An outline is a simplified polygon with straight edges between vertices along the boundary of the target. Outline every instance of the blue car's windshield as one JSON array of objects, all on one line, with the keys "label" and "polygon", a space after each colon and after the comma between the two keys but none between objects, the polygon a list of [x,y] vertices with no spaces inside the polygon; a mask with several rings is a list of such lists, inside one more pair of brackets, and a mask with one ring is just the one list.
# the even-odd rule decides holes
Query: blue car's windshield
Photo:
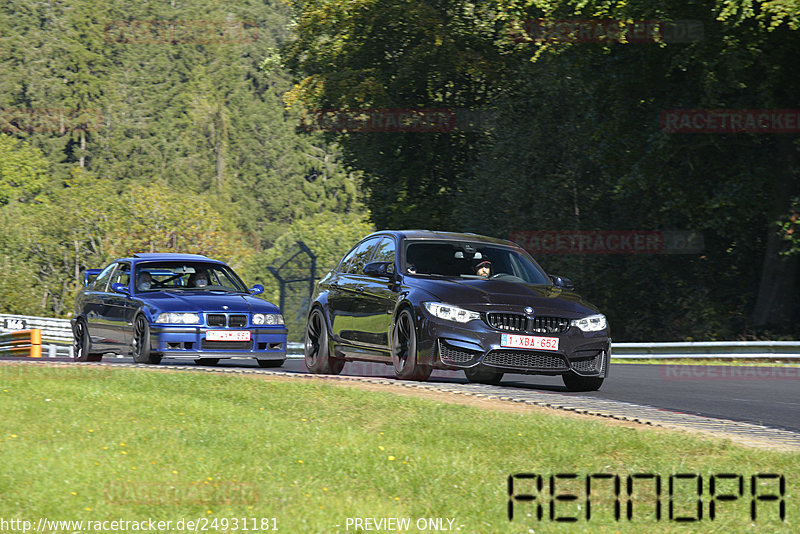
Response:
[{"label": "blue car's windshield", "polygon": [[168,291],[213,291],[248,292],[246,286],[232,270],[223,264],[198,262],[182,262],[169,261],[165,262],[146,262],[138,263],[135,270],[135,287],[137,292]]},{"label": "blue car's windshield", "polygon": [[543,270],[528,256],[512,248],[482,243],[469,243],[458,241],[419,241],[409,240],[406,247],[404,272],[414,275],[427,275],[468,278],[485,278],[502,279],[519,283],[551,285],[552,282]]}]

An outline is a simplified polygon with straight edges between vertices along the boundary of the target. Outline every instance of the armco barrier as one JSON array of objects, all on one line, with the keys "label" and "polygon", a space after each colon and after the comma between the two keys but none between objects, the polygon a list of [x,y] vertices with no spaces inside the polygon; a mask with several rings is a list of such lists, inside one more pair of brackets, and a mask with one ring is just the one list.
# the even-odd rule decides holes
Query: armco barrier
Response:
[{"label": "armco barrier", "polygon": [[24,356],[38,358],[42,358],[42,341],[41,330],[37,329],[33,329],[0,334],[0,356]]}]

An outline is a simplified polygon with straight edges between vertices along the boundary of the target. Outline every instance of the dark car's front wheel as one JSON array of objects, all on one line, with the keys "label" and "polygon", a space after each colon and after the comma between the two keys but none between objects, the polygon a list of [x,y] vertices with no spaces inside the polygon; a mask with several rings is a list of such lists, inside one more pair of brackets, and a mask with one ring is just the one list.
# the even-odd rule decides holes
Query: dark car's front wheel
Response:
[{"label": "dark car's front wheel", "polygon": [[309,315],[307,323],[304,346],[304,354],[306,366],[310,373],[319,374],[339,374],[343,369],[345,361],[341,359],[332,357],[330,354],[329,339],[325,319],[321,309],[315,308]]},{"label": "dark car's front wheel", "polygon": [[149,323],[143,315],[138,315],[134,322],[134,328],[132,344],[132,350],[133,358],[136,363],[153,364],[158,364],[161,360],[161,355],[157,354],[151,352]]},{"label": "dark car's front wheel", "polygon": [[74,357],[75,361],[85,362],[90,361],[102,361],[102,354],[91,354],[91,341],[88,330],[88,327],[84,319],[81,318],[76,321],[73,331],[74,337]]},{"label": "dark car's front wheel", "polygon": [[600,388],[605,378],[597,377],[589,377],[581,376],[571,371],[561,376],[566,387],[570,391],[594,391]]},{"label": "dark car's front wheel", "polygon": [[474,383],[478,383],[494,385],[498,385],[501,381],[504,375],[504,373],[491,368],[480,366],[465,369],[465,375],[469,382]]},{"label": "dark car's front wheel", "polygon": [[413,316],[410,310],[406,308],[399,313],[395,321],[392,334],[392,357],[396,378],[407,380],[425,381],[431,376],[432,367],[421,364],[417,361],[417,336]]}]

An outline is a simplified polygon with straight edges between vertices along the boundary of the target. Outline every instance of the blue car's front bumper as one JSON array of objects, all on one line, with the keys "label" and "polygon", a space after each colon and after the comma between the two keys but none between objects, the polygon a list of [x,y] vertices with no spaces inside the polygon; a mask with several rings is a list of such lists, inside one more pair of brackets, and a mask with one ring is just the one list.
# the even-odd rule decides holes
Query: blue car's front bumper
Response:
[{"label": "blue car's front bumper", "polygon": [[256,358],[262,360],[286,360],[287,334],[286,327],[256,327],[235,329],[239,331],[250,331],[250,341],[211,341],[206,339],[206,332],[212,330],[219,331],[219,328],[180,326],[150,325],[151,352],[161,353],[164,358]]}]

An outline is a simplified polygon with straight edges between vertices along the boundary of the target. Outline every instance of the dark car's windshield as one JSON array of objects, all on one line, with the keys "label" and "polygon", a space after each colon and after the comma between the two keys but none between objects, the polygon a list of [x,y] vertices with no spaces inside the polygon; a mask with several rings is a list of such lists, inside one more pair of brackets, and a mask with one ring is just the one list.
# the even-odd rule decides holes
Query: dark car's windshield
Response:
[{"label": "dark car's windshield", "polygon": [[149,262],[137,264],[135,275],[135,287],[137,292],[168,291],[189,291],[216,290],[238,292],[248,292],[247,288],[235,273],[225,265],[213,263],[167,261],[169,262]]},{"label": "dark car's windshield", "polygon": [[414,275],[429,275],[468,278],[492,278],[525,283],[550,285],[552,283],[544,271],[527,256],[512,248],[482,243],[470,243],[458,241],[418,241],[408,240],[406,247],[404,272]]}]

